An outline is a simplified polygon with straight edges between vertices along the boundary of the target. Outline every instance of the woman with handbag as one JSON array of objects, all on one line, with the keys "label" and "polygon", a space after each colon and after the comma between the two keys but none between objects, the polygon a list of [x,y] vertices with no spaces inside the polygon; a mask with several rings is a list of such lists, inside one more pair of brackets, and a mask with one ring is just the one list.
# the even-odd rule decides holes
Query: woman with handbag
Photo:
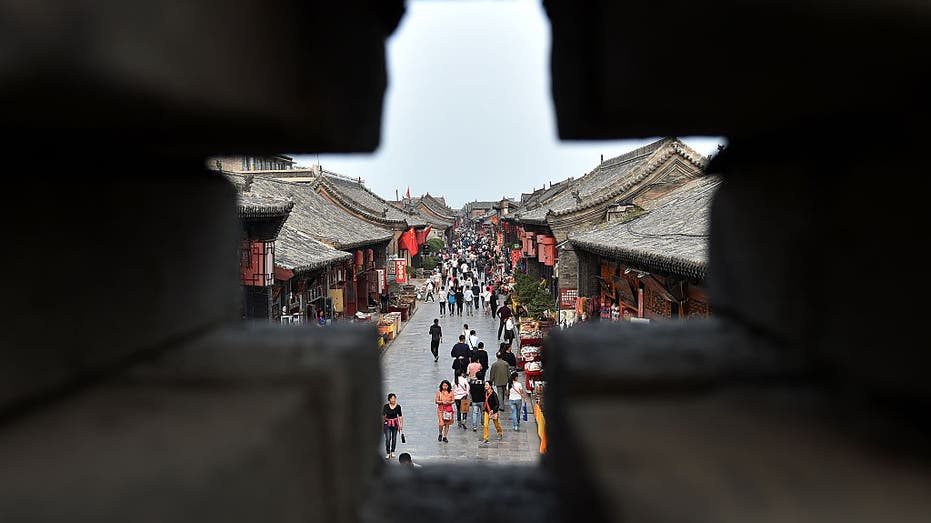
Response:
[{"label": "woman with handbag", "polygon": [[395,394],[391,393],[387,396],[387,402],[383,407],[383,426],[385,437],[386,454],[385,459],[389,459],[394,456],[396,448],[398,433],[402,431],[403,425],[403,420],[401,407],[397,403],[397,399]]},{"label": "woman with handbag", "polygon": [[499,414],[499,400],[494,388],[490,382],[485,382],[485,401],[483,407],[483,418],[484,424],[483,435],[483,442],[479,445],[483,447],[488,445],[489,441],[488,437],[489,421],[494,423],[498,436],[499,441],[503,439],[503,431],[498,420]]},{"label": "woman with handbag", "polygon": [[456,370],[455,375],[454,396],[457,412],[456,419],[458,428],[467,429],[465,422],[468,418],[469,408],[469,385],[468,381],[464,375],[462,370]]},{"label": "woman with handbag", "polygon": [[455,401],[454,395],[451,384],[448,380],[443,380],[440,384],[435,399],[437,406],[437,411],[439,427],[438,441],[448,442],[447,438],[449,429],[453,422],[454,412],[453,405]]}]

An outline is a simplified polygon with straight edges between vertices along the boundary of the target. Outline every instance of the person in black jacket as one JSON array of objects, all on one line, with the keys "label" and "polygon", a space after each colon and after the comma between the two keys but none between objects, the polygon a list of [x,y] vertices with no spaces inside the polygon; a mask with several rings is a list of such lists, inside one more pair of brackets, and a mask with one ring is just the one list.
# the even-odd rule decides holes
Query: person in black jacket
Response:
[{"label": "person in black jacket", "polygon": [[500,344],[500,349],[502,353],[502,359],[507,362],[511,372],[513,373],[516,369],[517,364],[516,357],[511,350],[511,346],[505,343]]},{"label": "person in black jacket", "polygon": [[451,350],[451,357],[453,358],[452,367],[454,370],[454,375],[456,370],[466,373],[470,358],[470,348],[465,342],[465,335],[459,335],[459,342],[454,345]]},{"label": "person in black jacket", "polygon": [[494,423],[498,436],[499,441],[503,439],[503,431],[498,420],[500,403],[494,388],[489,382],[485,382],[485,399],[483,407],[483,441],[480,446],[487,446],[489,442],[488,436],[489,420]]},{"label": "person in black jacket", "polygon": [[471,353],[471,361],[479,363],[481,366],[481,370],[476,376],[482,379],[485,379],[486,372],[489,367],[487,351],[485,349],[484,342],[479,342],[477,349]]},{"label": "person in black jacket", "polygon": [[469,385],[472,414],[472,418],[471,427],[473,432],[477,431],[477,428],[484,409],[485,395],[485,381],[480,378],[469,379]]},{"label": "person in black jacket", "polygon": [[462,286],[457,286],[455,293],[456,306],[457,310],[457,316],[462,316],[462,312],[464,303],[464,292]]},{"label": "person in black jacket", "polygon": [[429,328],[429,333],[431,337],[431,351],[434,356],[436,363],[438,360],[438,352],[439,346],[442,341],[442,330],[438,323],[439,321],[438,319],[434,319],[433,325]]}]

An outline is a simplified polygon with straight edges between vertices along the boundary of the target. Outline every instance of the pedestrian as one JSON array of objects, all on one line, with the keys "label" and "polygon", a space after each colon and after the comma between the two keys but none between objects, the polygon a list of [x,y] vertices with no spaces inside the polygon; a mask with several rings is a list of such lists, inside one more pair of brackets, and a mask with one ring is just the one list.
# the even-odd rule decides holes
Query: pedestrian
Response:
[{"label": "pedestrian", "polygon": [[[512,427],[515,432],[519,431],[521,408],[522,404],[527,396],[523,386],[519,381],[517,372],[512,372],[510,376],[510,384],[508,390],[508,401],[511,409],[512,421]],[[528,398],[526,403],[530,403]]]},{"label": "pedestrian", "polygon": [[455,312],[454,310],[456,301],[455,296],[455,288],[451,286],[447,296],[447,307],[448,313],[451,317]]},{"label": "pedestrian", "polygon": [[460,335],[458,339],[459,341],[452,347],[450,355],[453,359],[452,366],[455,375],[455,371],[460,371],[467,372],[467,368],[469,363],[470,352],[471,352],[469,347],[465,341],[465,336]]},{"label": "pedestrian", "polygon": [[516,356],[512,353],[510,345],[502,344],[503,348],[503,358],[508,364],[510,373],[516,372],[517,361],[516,360]]},{"label": "pedestrian", "polygon": [[438,319],[434,319],[433,324],[429,329],[429,333],[431,337],[431,351],[434,356],[436,363],[438,360],[439,346],[442,342],[442,330],[438,323],[439,321]]},{"label": "pedestrian", "polygon": [[498,333],[497,338],[499,341],[501,338],[502,332],[504,329],[507,319],[511,317],[512,313],[507,303],[504,303],[498,311],[499,325]]},{"label": "pedestrian", "polygon": [[483,447],[488,446],[489,440],[488,436],[489,420],[494,423],[498,436],[498,440],[503,440],[503,431],[498,420],[500,404],[498,395],[497,395],[490,382],[485,382],[485,399],[483,407],[483,442],[479,445]]},{"label": "pedestrian", "polygon": [[407,468],[422,468],[422,466],[413,462],[410,454],[406,452],[402,453],[398,456],[398,461],[401,466]]},{"label": "pedestrian", "polygon": [[464,294],[462,286],[456,286],[455,299],[457,311],[457,315],[461,317],[462,313],[464,302]]},{"label": "pedestrian", "polygon": [[515,337],[515,325],[512,317],[508,317],[505,321],[504,337],[508,347],[511,346]]},{"label": "pedestrian", "polygon": [[381,312],[386,314],[388,310],[388,305],[389,295],[386,286],[382,291],[379,297],[380,298]]},{"label": "pedestrian", "polygon": [[466,422],[468,418],[469,408],[469,384],[464,372],[460,370],[456,370],[455,375],[455,381],[453,387],[454,397],[457,411],[456,420],[458,428],[466,429]]},{"label": "pedestrian", "polygon": [[470,329],[468,324],[466,323],[467,324],[463,324],[462,334],[468,338],[468,337],[470,334]]},{"label": "pedestrian", "polygon": [[479,285],[477,279],[473,284],[472,289],[473,301],[473,305],[476,312],[479,310],[480,304],[481,287]]},{"label": "pedestrian", "polygon": [[465,304],[467,316],[472,316],[473,312],[474,296],[471,287],[465,286],[463,294],[463,299]]},{"label": "pedestrian", "polygon": [[515,309],[514,314],[518,321],[522,318],[525,317],[529,316],[528,312],[522,304],[518,304]]},{"label": "pedestrian", "polygon": [[434,286],[432,278],[428,282],[426,288],[426,294],[425,303],[429,301],[435,302],[434,291]]},{"label": "pedestrian", "polygon": [[443,380],[440,384],[435,399],[437,406],[437,412],[439,427],[438,441],[449,443],[447,438],[449,429],[453,421],[454,412],[453,408],[454,400],[454,394],[449,380]]},{"label": "pedestrian", "polygon": [[492,289],[489,294],[489,307],[491,311],[492,318],[496,318],[497,314],[497,309],[498,301],[497,294],[496,290]]},{"label": "pedestrian", "polygon": [[393,457],[396,449],[397,439],[397,434],[403,430],[403,422],[402,409],[397,403],[397,399],[395,393],[389,393],[387,397],[387,402],[383,407],[383,428],[385,437],[386,459]]},{"label": "pedestrian", "polygon": [[482,414],[484,410],[485,394],[485,383],[484,379],[473,376],[469,378],[469,394],[472,412],[471,425],[472,431],[476,432],[482,418]]},{"label": "pedestrian", "polygon": [[487,371],[489,367],[488,354],[485,348],[484,342],[479,342],[477,348],[471,356],[471,360],[478,363],[481,366],[476,375],[484,379]]},{"label": "pedestrian", "polygon": [[446,312],[447,298],[447,292],[445,287],[441,287],[438,296],[440,316],[445,316]]},{"label": "pedestrian", "polygon": [[483,315],[489,315],[488,307],[489,309],[489,301],[490,294],[487,289],[488,288],[483,288],[480,294],[480,298]]},{"label": "pedestrian", "polygon": [[[506,390],[510,380],[508,364],[503,358],[503,348],[496,353],[496,361],[492,364],[489,375],[489,383],[495,387],[499,398],[505,398]],[[504,411],[502,404],[500,411]]]},{"label": "pedestrian", "polygon": [[470,345],[470,349],[473,351],[477,349],[479,342],[475,329],[469,330],[468,344]]}]

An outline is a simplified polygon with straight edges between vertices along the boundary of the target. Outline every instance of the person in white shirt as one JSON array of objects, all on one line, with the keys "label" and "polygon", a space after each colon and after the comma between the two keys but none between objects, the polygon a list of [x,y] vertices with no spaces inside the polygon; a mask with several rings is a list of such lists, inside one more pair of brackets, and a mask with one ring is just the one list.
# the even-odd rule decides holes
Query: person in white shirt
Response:
[{"label": "person in white shirt", "polygon": [[428,281],[426,288],[426,295],[425,302],[430,301],[435,301],[434,292],[434,285],[432,279]]},{"label": "person in white shirt", "polygon": [[463,299],[465,303],[467,316],[473,316],[473,300],[474,296],[470,286],[466,286],[463,295]]},{"label": "person in white shirt", "polygon": [[486,287],[480,294],[482,306],[483,311],[485,315],[489,314],[489,305],[490,293]]},{"label": "person in white shirt", "polygon": [[508,402],[510,406],[512,417],[512,427],[515,432],[519,430],[521,418],[520,414],[522,403],[526,397],[526,393],[518,378],[518,374],[514,371],[510,376],[510,383],[508,389]]},{"label": "person in white shirt", "polygon": [[463,405],[461,401],[469,395],[469,385],[468,380],[463,374],[463,370],[455,370],[455,383],[453,387],[454,397],[457,410],[457,425],[459,428],[466,429],[466,422],[468,418],[469,410],[468,404]]},{"label": "person in white shirt", "polygon": [[440,315],[445,317],[447,302],[447,296],[448,294],[445,287],[441,287],[439,293],[438,292]]},{"label": "person in white shirt", "polygon": [[479,344],[479,340],[475,330],[470,330],[469,335],[467,339],[472,350],[476,350]]}]

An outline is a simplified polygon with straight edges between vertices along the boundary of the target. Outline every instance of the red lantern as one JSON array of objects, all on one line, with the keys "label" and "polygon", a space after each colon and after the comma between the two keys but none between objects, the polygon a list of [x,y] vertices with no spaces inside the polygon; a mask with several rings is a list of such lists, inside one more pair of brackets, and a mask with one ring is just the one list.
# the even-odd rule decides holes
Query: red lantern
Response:
[{"label": "red lantern", "polygon": [[356,266],[362,266],[364,262],[363,256],[363,252],[361,250],[357,250],[354,254],[354,262]]}]

